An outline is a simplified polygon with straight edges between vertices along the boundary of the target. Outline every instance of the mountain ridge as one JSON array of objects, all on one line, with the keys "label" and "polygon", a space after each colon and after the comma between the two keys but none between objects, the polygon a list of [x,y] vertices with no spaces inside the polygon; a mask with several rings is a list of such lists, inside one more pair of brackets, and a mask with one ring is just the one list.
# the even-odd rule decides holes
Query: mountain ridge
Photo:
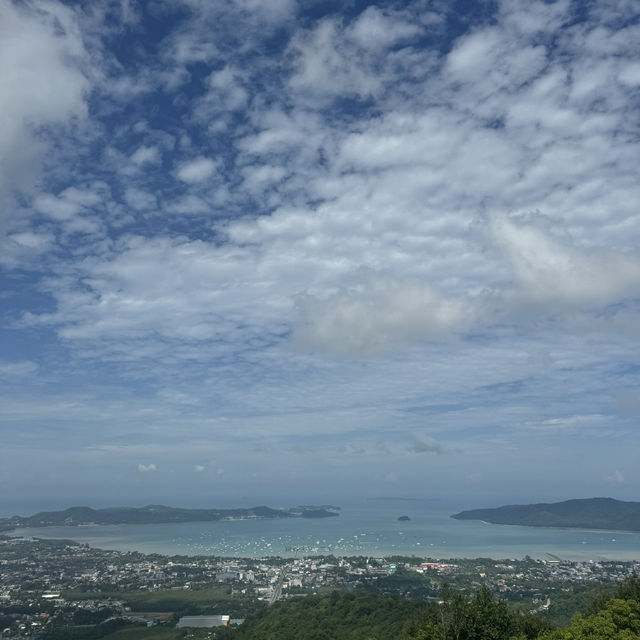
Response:
[{"label": "mountain ridge", "polygon": [[479,520],[495,524],[505,524],[536,527],[551,527],[629,531],[640,531],[640,502],[618,500],[607,497],[574,499],[553,503],[540,503],[521,505],[507,505],[495,508],[466,510],[450,516],[459,520]]},{"label": "mountain ridge", "polygon": [[85,506],[76,506],[57,511],[43,511],[30,516],[14,516],[0,520],[0,530],[11,528],[61,526],[130,524],[163,524],[172,523],[257,518],[321,518],[338,516],[338,508],[327,505],[317,506],[307,505],[284,509],[275,509],[262,505],[249,508],[215,509],[192,509],[171,507],[163,505],[151,504],[141,507],[112,507],[97,509]]}]

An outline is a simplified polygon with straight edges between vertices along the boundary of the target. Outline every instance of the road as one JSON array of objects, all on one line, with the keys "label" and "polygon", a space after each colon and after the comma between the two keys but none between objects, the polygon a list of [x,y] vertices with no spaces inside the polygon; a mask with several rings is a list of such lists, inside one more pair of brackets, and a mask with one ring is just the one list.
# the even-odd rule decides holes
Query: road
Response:
[{"label": "road", "polygon": [[269,606],[273,605],[277,600],[279,600],[282,594],[282,590],[283,584],[285,577],[284,571],[279,574],[278,579],[274,585],[272,593],[269,599]]}]

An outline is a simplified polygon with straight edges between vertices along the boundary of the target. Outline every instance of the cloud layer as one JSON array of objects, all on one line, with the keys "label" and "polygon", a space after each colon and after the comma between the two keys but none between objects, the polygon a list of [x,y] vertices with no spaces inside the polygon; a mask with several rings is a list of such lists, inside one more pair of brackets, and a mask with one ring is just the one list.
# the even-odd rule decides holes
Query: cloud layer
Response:
[{"label": "cloud layer", "polygon": [[[106,2],[75,9],[56,2],[11,3],[5,0],[0,11],[0,188],[4,350],[0,373],[9,390],[2,402],[7,444],[5,480],[23,481],[18,464],[28,452],[44,462],[29,491],[45,486],[72,487],[84,464],[143,493],[215,477],[218,489],[243,495],[270,485],[276,493],[308,476],[309,491],[326,470],[351,481],[357,494],[375,465],[375,488],[391,479],[410,493],[416,482],[444,478],[455,492],[471,490],[463,478],[475,473],[495,492],[504,484],[493,470],[498,457],[526,492],[535,485],[551,492],[564,477],[563,447],[570,441],[587,460],[573,492],[631,486],[638,474],[627,453],[638,444],[632,407],[640,382],[634,350],[639,327],[640,263],[638,106],[640,30],[626,4],[606,1],[582,7],[568,1],[499,3],[485,14],[470,6],[461,15],[443,3],[389,3],[329,12],[316,3],[182,2],[140,7]],[[46,451],[67,446],[76,467]],[[268,464],[275,451],[283,458],[280,470]],[[539,469],[551,465],[558,469],[541,479]]]}]

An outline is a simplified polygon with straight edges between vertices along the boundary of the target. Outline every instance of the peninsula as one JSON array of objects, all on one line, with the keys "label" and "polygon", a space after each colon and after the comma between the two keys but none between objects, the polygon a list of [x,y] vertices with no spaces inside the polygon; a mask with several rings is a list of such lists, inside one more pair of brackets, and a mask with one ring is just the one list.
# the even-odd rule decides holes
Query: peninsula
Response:
[{"label": "peninsula", "polygon": [[640,502],[622,501],[610,498],[592,498],[588,499],[576,499],[553,503],[543,503],[524,505],[510,505],[496,508],[467,510],[450,516],[459,520],[479,520],[495,524],[503,524],[539,527],[551,527],[630,531],[640,531]]},{"label": "peninsula", "polygon": [[148,505],[140,508],[120,507],[98,509],[82,506],[59,511],[41,512],[29,517],[15,516],[0,520],[0,531],[25,527],[72,526],[130,524],[157,524],[262,518],[321,518],[338,516],[338,508],[327,505],[317,506],[307,505],[285,509],[274,509],[267,506],[260,506],[249,508],[219,509],[193,509],[177,508],[161,505]]}]

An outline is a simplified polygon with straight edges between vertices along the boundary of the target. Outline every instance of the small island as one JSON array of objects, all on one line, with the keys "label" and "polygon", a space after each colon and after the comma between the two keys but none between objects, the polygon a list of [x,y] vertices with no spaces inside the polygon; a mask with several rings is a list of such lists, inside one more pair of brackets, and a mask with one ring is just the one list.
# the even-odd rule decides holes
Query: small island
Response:
[{"label": "small island", "polygon": [[28,527],[105,525],[136,524],[158,524],[248,519],[285,518],[323,518],[339,516],[339,508],[328,505],[317,506],[306,505],[285,509],[276,509],[266,506],[230,509],[194,509],[178,508],[161,505],[148,505],[140,508],[120,507],[98,509],[82,506],[59,511],[41,512],[29,517],[15,516],[0,520],[0,531]]},{"label": "small island", "polygon": [[402,522],[406,521],[410,521],[411,519],[409,516],[403,515],[399,517],[398,516],[397,520]]},{"label": "small island", "polygon": [[450,516],[459,520],[478,520],[494,524],[503,524],[539,527],[571,528],[628,531],[640,531],[640,502],[622,501],[610,498],[591,498],[589,499],[576,499],[553,503],[543,503],[524,505],[509,505],[496,508],[467,510]]}]

